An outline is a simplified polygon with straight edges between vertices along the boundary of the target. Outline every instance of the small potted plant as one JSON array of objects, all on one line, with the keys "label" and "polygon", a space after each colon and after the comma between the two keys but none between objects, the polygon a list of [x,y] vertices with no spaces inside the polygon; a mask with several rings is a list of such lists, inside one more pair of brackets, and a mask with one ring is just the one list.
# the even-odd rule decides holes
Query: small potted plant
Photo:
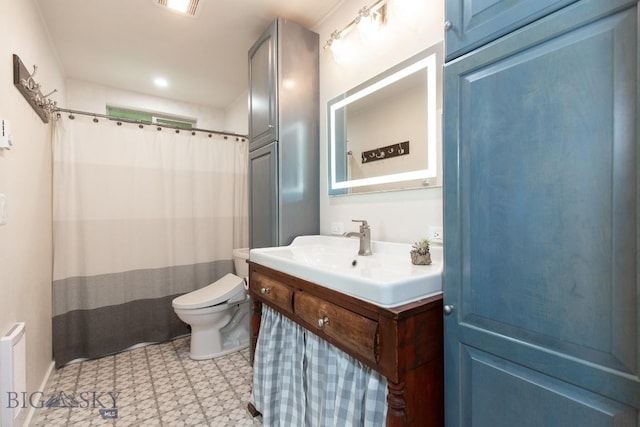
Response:
[{"label": "small potted plant", "polygon": [[430,241],[428,238],[425,238],[420,241],[413,244],[410,253],[412,264],[417,265],[429,265],[432,263],[430,253],[429,247]]}]

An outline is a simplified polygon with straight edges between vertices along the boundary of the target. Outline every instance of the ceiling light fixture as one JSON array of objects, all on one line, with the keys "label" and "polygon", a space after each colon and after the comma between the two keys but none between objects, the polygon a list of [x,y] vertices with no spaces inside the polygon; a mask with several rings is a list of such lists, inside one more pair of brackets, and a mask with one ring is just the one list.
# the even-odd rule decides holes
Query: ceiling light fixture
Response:
[{"label": "ceiling light fixture", "polygon": [[153,0],[156,4],[167,8],[173,11],[185,14],[191,16],[195,16],[197,11],[199,0]]},{"label": "ceiling light fixture", "polygon": [[372,33],[377,32],[386,21],[386,12],[387,0],[379,0],[370,6],[365,6],[360,9],[356,17],[341,30],[335,30],[325,44],[323,50],[330,49],[333,51],[340,48],[344,38],[356,25],[363,37],[367,37]]},{"label": "ceiling light fixture", "polygon": [[162,77],[156,77],[155,79],[154,77],[153,83],[158,87],[164,88],[168,87],[168,80]]}]

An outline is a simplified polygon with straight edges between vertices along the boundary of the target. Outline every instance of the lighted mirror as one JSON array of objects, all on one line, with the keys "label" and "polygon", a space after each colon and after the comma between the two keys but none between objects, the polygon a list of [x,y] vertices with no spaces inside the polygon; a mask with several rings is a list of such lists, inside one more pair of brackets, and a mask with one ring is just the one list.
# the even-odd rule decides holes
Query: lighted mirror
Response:
[{"label": "lighted mirror", "polygon": [[328,104],[329,195],[342,195],[376,191],[403,189],[437,185],[440,181],[438,174],[439,167],[440,113],[442,109],[442,43],[438,43],[386,71],[331,100]]}]

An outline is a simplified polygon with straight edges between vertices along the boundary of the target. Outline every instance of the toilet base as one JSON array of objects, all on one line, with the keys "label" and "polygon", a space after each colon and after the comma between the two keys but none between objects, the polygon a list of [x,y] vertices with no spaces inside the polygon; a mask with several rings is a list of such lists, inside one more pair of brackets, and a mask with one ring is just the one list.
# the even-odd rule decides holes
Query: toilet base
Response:
[{"label": "toilet base", "polygon": [[249,302],[248,298],[243,301],[232,305],[228,310],[228,317],[225,318],[226,325],[220,329],[216,330],[209,328],[201,328],[192,324],[192,328],[189,357],[194,360],[203,360],[220,357],[230,353],[235,352],[248,347],[250,342],[249,309]]},{"label": "toilet base", "polygon": [[215,353],[207,355],[198,355],[200,354],[195,355],[190,352],[189,357],[193,360],[206,360],[221,357],[231,353],[236,352],[249,347],[249,341],[241,345],[227,349],[223,349],[222,351]]}]

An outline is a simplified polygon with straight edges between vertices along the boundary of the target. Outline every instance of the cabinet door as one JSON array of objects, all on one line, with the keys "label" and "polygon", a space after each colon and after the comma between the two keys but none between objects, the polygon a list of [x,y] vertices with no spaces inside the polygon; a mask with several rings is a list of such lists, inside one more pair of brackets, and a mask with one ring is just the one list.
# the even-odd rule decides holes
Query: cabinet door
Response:
[{"label": "cabinet door", "polygon": [[[487,43],[572,3],[576,3],[579,0],[446,0],[446,12],[447,30],[445,34],[446,42],[446,60],[448,61],[475,48]],[[583,2],[585,7],[598,7],[602,6],[609,10],[613,10],[625,3],[632,3],[632,1],[622,0],[592,0]]]},{"label": "cabinet door", "polygon": [[249,153],[250,195],[250,248],[270,247],[278,245],[278,217],[279,211],[278,206],[277,143],[272,143]]},{"label": "cabinet door", "polygon": [[250,151],[258,148],[278,139],[277,118],[277,37],[277,19],[252,47],[249,52],[249,129]]},{"label": "cabinet door", "polygon": [[445,130],[444,153],[445,267],[444,282],[445,324],[445,418],[448,426],[639,426],[640,390],[639,230],[638,49],[637,6],[605,17],[591,15],[587,9],[565,8],[445,66]]}]

